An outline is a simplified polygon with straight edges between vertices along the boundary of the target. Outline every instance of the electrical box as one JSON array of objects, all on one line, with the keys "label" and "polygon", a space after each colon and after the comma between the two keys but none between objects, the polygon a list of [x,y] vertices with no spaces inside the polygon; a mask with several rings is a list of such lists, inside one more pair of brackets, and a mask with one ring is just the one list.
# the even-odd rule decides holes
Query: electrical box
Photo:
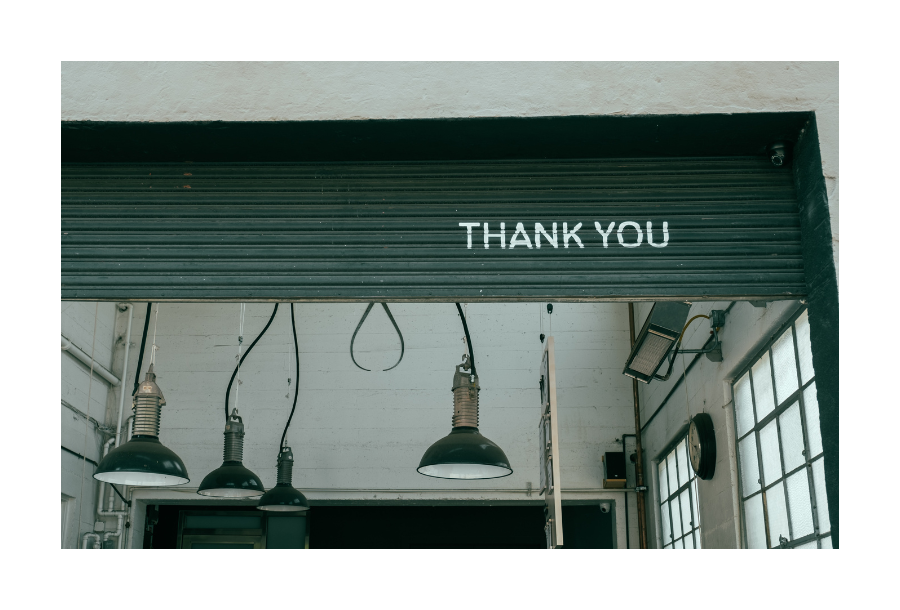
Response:
[{"label": "electrical box", "polygon": [[604,488],[625,488],[627,480],[626,476],[625,459],[625,452],[606,452],[602,459],[604,464],[605,474],[603,481]]}]

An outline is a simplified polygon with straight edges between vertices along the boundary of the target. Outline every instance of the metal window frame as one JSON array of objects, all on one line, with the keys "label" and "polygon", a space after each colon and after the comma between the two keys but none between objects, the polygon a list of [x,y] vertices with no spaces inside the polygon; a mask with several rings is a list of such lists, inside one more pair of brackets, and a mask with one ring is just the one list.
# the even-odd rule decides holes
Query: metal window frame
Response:
[{"label": "metal window frame", "polygon": [[[688,430],[684,429],[675,439],[660,455],[659,459],[655,461],[656,465],[654,476],[658,478],[658,463],[666,463],[667,489],[669,495],[665,498],[661,498],[659,482],[656,489],[659,536],[661,549],[675,549],[675,543],[681,541],[684,550],[684,541],[689,535],[693,544],[693,549],[702,549],[700,534],[701,527],[699,511],[699,496],[696,474],[690,466],[689,457],[687,453],[687,444]],[[673,491],[669,489],[668,474],[668,456],[674,454],[676,481],[678,481],[680,472],[677,451],[683,442],[685,446],[685,458],[688,465],[688,477],[685,483],[680,485]],[[688,500],[690,508],[691,528],[686,534],[683,527],[684,517],[681,513],[681,506],[680,497],[684,491],[688,491]],[[674,522],[672,516],[672,499],[676,501],[682,526],[679,531],[675,537]],[[668,518],[669,524],[669,542],[662,539],[661,528],[663,518]],[[664,515],[662,510],[664,502],[668,505]],[[693,513],[697,506],[697,515]]]},{"label": "metal window frame", "polygon": [[[802,380],[796,322],[809,309],[804,305],[797,310],[734,377],[730,384],[733,416],[737,422],[736,403],[734,399],[734,385],[747,374],[750,385],[754,425],[741,436],[735,437],[735,449],[737,453],[738,484],[742,525],[742,541],[744,548],[748,547],[747,521],[744,514],[744,505],[746,501],[761,494],[767,548],[793,548],[815,540],[818,548],[822,549],[822,540],[832,535],[830,527],[824,533],[819,523],[815,484],[812,471],[813,463],[824,458],[824,450],[813,456],[810,452],[807,413],[804,395],[805,390],[816,383],[816,371],[805,384]],[[786,484],[787,479],[802,469],[806,469],[814,533],[794,538],[789,496]],[[790,330],[798,388],[779,402],[775,380],[773,346]],[[795,403],[799,403],[804,460],[801,465],[787,471],[785,465],[780,418]],[[769,519],[766,493],[781,482],[783,487],[790,540],[785,544],[773,544],[769,528]],[[769,372],[775,406],[762,420],[758,420],[752,368],[768,353],[770,361]],[[759,435],[760,431],[769,425],[774,419],[779,446],[780,476],[771,481],[766,480],[762,462],[762,453]],[[756,453],[760,490],[744,495],[740,447],[740,442],[753,434],[756,442]]]}]

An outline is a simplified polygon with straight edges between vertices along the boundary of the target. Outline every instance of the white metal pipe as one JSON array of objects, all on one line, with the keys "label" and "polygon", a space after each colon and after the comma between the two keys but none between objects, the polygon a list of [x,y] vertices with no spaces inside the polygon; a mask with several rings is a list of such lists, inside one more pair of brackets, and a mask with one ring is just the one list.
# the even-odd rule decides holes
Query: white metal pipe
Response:
[{"label": "white metal pipe", "polygon": [[[114,510],[115,491],[111,490],[107,510],[103,510],[103,502],[105,494],[105,482],[100,481],[99,486],[97,509],[97,515],[102,517],[109,516],[118,516],[127,514],[127,506],[122,510]],[[103,456],[105,458],[109,451],[109,447],[115,440],[111,438],[104,443]]]},{"label": "white metal pipe", "polygon": [[91,369],[93,362],[93,371],[112,386],[116,386],[120,384],[120,380],[107,369],[92,359],[89,355],[84,352],[63,335],[61,335],[61,349],[67,352]]},{"label": "white metal pipe", "polygon": [[124,514],[117,514],[117,528],[115,532],[108,532],[104,533],[103,538],[104,543],[110,539],[110,538],[115,537],[117,538],[117,548],[121,548],[121,542],[123,530]]},{"label": "white metal pipe", "polygon": [[[113,537],[117,537],[117,548],[122,548],[123,530],[124,519],[128,511],[127,505],[124,505],[122,510],[114,510],[115,506],[115,490],[110,490],[108,501],[108,508],[104,511],[103,506],[105,491],[105,483],[100,481],[98,486],[97,517],[104,517],[115,516],[117,519],[117,528],[115,532],[108,532],[103,535],[104,542]],[[115,442],[115,438],[110,438],[105,443],[103,449],[103,458],[108,454],[111,445]],[[98,535],[98,541],[95,545],[95,548],[101,548]]]},{"label": "white metal pipe", "polygon": [[93,548],[97,549],[101,548],[100,538],[99,534],[93,532],[89,532],[84,535],[82,541],[82,549],[88,549],[88,538],[94,538]]},{"label": "white metal pipe", "polygon": [[133,315],[133,305],[130,303],[119,304],[124,305],[128,311],[128,321],[125,342],[125,347],[123,365],[121,376],[123,381],[120,385],[120,391],[118,415],[115,442],[117,448],[120,444],[122,422],[126,389],[127,374]]}]

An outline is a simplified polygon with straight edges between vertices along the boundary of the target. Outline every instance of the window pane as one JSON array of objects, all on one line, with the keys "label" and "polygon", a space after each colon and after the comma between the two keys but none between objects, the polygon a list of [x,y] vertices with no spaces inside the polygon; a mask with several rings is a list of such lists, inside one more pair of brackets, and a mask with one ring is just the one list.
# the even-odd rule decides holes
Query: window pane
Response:
[{"label": "window pane", "polygon": [[683,549],[683,542],[682,540],[678,540],[674,542],[673,548],[678,549]]},{"label": "window pane", "polygon": [[767,351],[751,369],[756,408],[757,421],[761,420],[773,410],[775,406],[773,393],[770,360],[768,352]]},{"label": "window pane", "polygon": [[820,533],[826,533],[830,531],[830,524],[826,493],[824,469],[824,458],[820,458],[812,464],[814,490],[817,515]]},{"label": "window pane", "polygon": [[666,545],[662,548],[665,549],[670,549],[673,547],[670,544],[668,545]]},{"label": "window pane", "polygon": [[776,341],[772,347],[773,366],[778,404],[782,402],[791,394],[798,389],[796,361],[794,350],[792,330],[788,328],[786,332]]},{"label": "window pane", "polygon": [[687,460],[686,447],[686,441],[682,440],[678,445],[676,449],[678,464],[678,479],[679,487],[687,483],[690,477],[691,470]]},{"label": "window pane", "polygon": [[766,486],[780,478],[782,474],[781,467],[778,434],[777,436],[776,420],[773,420],[761,430],[759,435],[760,439],[760,451],[762,459],[763,471],[763,481]]},{"label": "window pane", "polygon": [[814,381],[803,393],[805,411],[810,454],[810,458],[814,457],[823,451],[817,399],[816,386]]},{"label": "window pane", "polygon": [[700,519],[698,505],[698,488],[697,479],[695,478],[692,482],[692,495],[693,509],[694,527],[700,527]]},{"label": "window pane", "polygon": [[751,434],[739,443],[739,450],[741,469],[741,477],[743,497],[747,497],[760,489],[757,449],[755,434]]},{"label": "window pane", "polygon": [[667,457],[667,466],[669,489],[670,494],[677,490],[678,486],[677,477],[677,471],[675,463],[675,451],[673,450]]},{"label": "window pane", "polygon": [[744,514],[748,548],[755,549],[763,549],[767,548],[765,526],[761,494],[759,494],[744,502]]},{"label": "window pane", "polygon": [[693,528],[690,501],[688,488],[686,489],[679,495],[682,519],[682,534],[688,534]]},{"label": "window pane", "polygon": [[772,548],[780,545],[780,537],[790,540],[791,539],[789,530],[783,482],[780,482],[766,491],[766,504],[768,519],[770,541]]},{"label": "window pane", "polygon": [[822,550],[823,549],[833,549],[831,537],[829,535],[828,537],[822,538],[820,542]]},{"label": "window pane", "polygon": [[787,478],[786,483],[788,499],[790,506],[791,526],[793,533],[793,540],[814,533],[811,502],[810,500],[808,476],[805,468]]},{"label": "window pane", "polygon": [[665,460],[658,463],[658,471],[659,475],[658,479],[659,485],[659,492],[660,500],[667,499],[669,494],[668,489],[668,485]]},{"label": "window pane", "polygon": [[803,464],[805,460],[803,453],[804,449],[799,402],[794,402],[786,411],[778,417],[781,435],[782,451],[785,471],[788,472]]},{"label": "window pane", "polygon": [[733,389],[735,406],[737,434],[739,438],[748,432],[754,426],[754,420],[750,381],[748,372],[735,384]]},{"label": "window pane", "polygon": [[688,534],[683,538],[684,545],[686,549],[692,549],[694,548],[692,535]]},{"label": "window pane", "polygon": [[669,502],[662,502],[660,516],[662,536],[662,540],[663,544],[670,544],[672,539],[670,527]]},{"label": "window pane", "polygon": [[672,511],[672,537],[677,538],[682,535],[681,520],[686,516],[681,514],[681,505],[677,496],[668,504]]},{"label": "window pane", "polygon": [[792,548],[799,549],[818,549],[816,540],[813,540],[809,542]]},{"label": "window pane", "polygon": [[808,310],[804,312],[795,323],[795,327],[797,332],[797,339],[799,359],[799,365],[802,383],[805,383],[814,376],[812,361],[810,339],[810,330],[808,316]]}]

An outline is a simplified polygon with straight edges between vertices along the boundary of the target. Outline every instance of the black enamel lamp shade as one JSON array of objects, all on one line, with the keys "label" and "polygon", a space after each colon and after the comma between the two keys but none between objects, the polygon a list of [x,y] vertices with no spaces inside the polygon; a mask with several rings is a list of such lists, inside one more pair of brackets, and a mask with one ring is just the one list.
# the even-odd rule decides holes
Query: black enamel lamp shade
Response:
[{"label": "black enamel lamp shade", "polygon": [[94,475],[97,480],[109,483],[132,486],[168,486],[189,483],[189,477],[183,461],[172,451],[160,443],[157,437],[136,435],[127,442],[109,452],[100,462]]},{"label": "black enamel lamp shade", "polygon": [[513,471],[503,450],[493,442],[479,433],[478,428],[470,427],[454,427],[450,434],[431,445],[426,451],[417,469],[423,475],[439,478],[454,479],[485,479],[498,478],[510,475]]},{"label": "black enamel lamp shade", "polygon": [[247,468],[239,461],[225,461],[220,467],[207,475],[200,484],[197,493],[205,496],[235,498],[251,498],[261,496],[266,492],[258,476]]},{"label": "black enamel lamp shade", "polygon": [[268,511],[295,512],[306,511],[310,509],[306,497],[298,490],[288,483],[279,483],[263,495],[260,499],[257,509]]},{"label": "black enamel lamp shade", "polygon": [[293,454],[290,447],[283,447],[279,455],[277,465],[277,484],[261,497],[257,509],[268,511],[297,512],[309,510],[309,506],[306,497],[298,490],[293,487],[292,481]]}]

